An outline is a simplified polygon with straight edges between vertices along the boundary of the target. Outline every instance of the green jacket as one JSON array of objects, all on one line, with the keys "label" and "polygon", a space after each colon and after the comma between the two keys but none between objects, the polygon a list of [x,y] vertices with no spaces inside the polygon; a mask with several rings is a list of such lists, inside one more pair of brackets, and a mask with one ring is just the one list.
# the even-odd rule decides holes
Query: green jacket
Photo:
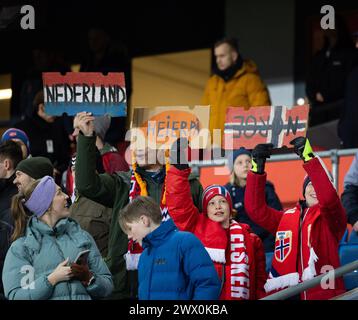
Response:
[{"label": "green jacket", "polygon": [[[128,238],[121,229],[118,222],[118,215],[120,210],[128,203],[130,184],[130,172],[119,172],[112,174],[96,174],[96,154],[95,137],[87,137],[80,134],[78,138],[77,147],[76,170],[76,188],[80,194],[107,207],[113,208],[109,237],[108,250],[108,254],[106,262],[113,276],[114,290],[111,298],[118,299],[133,297],[133,282],[136,282],[136,275],[131,279],[129,279],[129,274],[126,269],[126,264],[123,256],[127,252],[128,242]],[[138,168],[138,172],[147,183],[148,194],[159,204],[162,190],[163,183],[154,181],[145,171]],[[198,207],[200,202],[203,189],[198,179],[194,177],[189,177],[194,204]]]},{"label": "green jacket", "polygon": [[108,248],[109,232],[112,213],[112,208],[108,208],[100,204],[80,195],[77,195],[75,200],[72,204],[70,208],[70,216],[80,224],[81,228],[91,234],[94,239],[99,250],[102,256],[106,257],[108,253]]}]

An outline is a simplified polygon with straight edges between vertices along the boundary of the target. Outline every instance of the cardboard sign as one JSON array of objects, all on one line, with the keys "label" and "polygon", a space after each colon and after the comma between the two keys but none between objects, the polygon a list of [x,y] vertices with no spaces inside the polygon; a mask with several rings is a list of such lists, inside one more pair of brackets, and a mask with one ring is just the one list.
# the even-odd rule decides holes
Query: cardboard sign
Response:
[{"label": "cardboard sign", "polygon": [[227,110],[224,134],[224,149],[237,149],[242,146],[249,149],[253,149],[258,143],[272,143],[276,149],[284,146],[293,147],[288,143],[294,138],[306,135],[308,122],[309,106],[306,105],[302,106],[297,106],[290,108],[282,106],[253,107],[246,111],[242,108],[238,107],[229,107]]},{"label": "cardboard sign", "polygon": [[75,115],[79,112],[84,111],[91,112],[96,116],[107,114],[114,116],[126,116],[127,112],[124,73],[108,73],[108,76],[101,73],[90,72],[86,73],[78,72],[70,72],[65,75],[53,72],[43,73],[44,95],[45,110],[46,114],[59,116],[66,112],[69,115]]},{"label": "cardboard sign", "polygon": [[[183,106],[175,106],[171,107],[157,107],[153,108],[139,107],[135,107],[133,111],[133,116],[131,124],[131,132],[137,137],[142,134],[142,137],[155,148],[160,148],[164,145],[170,146],[178,137],[186,137],[191,143],[191,148],[196,149],[203,148],[208,144],[209,130],[208,131],[209,124],[210,106],[197,106],[193,107]],[[139,129],[140,131],[134,132],[133,129]]]}]

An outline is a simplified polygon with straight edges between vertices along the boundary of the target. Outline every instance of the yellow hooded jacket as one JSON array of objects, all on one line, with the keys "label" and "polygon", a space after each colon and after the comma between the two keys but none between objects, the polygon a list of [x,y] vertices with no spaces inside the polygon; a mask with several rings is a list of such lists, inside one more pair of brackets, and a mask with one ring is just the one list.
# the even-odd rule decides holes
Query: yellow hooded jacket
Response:
[{"label": "yellow hooded jacket", "polygon": [[259,106],[267,106],[271,105],[269,94],[265,85],[259,76],[256,64],[250,60],[245,60],[243,65],[229,81],[225,82],[222,78],[217,75],[214,75],[210,77],[207,83],[204,95],[202,99],[202,105],[210,105],[210,133],[214,129],[221,129],[221,135],[223,138],[223,133],[227,107],[244,107],[247,111],[250,107]]}]

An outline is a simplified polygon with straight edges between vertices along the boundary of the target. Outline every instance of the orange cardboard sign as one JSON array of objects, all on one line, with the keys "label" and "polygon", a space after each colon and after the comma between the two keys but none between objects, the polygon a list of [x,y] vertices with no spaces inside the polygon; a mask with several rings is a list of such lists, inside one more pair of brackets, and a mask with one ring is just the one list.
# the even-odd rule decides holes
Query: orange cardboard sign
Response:
[{"label": "orange cardboard sign", "polygon": [[191,143],[191,148],[205,148],[208,142],[209,132],[208,128],[209,124],[209,118],[210,108],[207,106],[186,107],[180,106],[178,107],[162,107],[148,108],[138,107],[134,108],[131,129],[133,132],[130,142],[132,139],[134,134],[138,140],[138,135],[142,135],[142,138],[154,148],[163,148],[163,144],[169,146],[179,137],[186,137]]}]

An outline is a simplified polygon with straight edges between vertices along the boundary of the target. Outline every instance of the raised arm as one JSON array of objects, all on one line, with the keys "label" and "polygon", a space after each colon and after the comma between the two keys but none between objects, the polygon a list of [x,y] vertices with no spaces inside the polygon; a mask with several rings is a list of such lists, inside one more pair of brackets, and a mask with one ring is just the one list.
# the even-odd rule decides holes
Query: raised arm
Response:
[{"label": "raised arm", "polygon": [[198,208],[194,205],[191,194],[190,185],[188,178],[192,169],[188,168],[183,170],[178,169],[172,165],[169,170],[167,174],[166,183],[166,199],[169,212],[170,215],[179,229],[186,231],[194,232],[199,216],[199,212]]},{"label": "raised arm", "polygon": [[338,241],[341,239],[345,231],[347,221],[346,214],[338,195],[329,177],[327,172],[321,163],[319,158],[315,157],[309,142],[307,138],[299,137],[290,142],[294,147],[295,152],[299,155],[304,162],[303,167],[311,180],[313,186],[316,193],[320,208],[321,213],[325,219],[326,219],[331,230],[336,236]]},{"label": "raised arm", "polygon": [[166,181],[166,196],[169,213],[180,230],[194,232],[197,223],[199,218],[199,210],[194,204],[190,186],[189,177],[191,170],[188,165],[187,154],[188,142],[185,138],[181,138],[173,143],[170,153],[170,163],[172,164],[167,174]]},{"label": "raised arm", "polygon": [[115,196],[116,188],[120,187],[116,181],[115,177],[108,174],[98,174],[96,171],[96,146],[95,144],[96,138],[94,134],[94,127],[93,122],[94,118],[90,113],[82,112],[77,114],[74,121],[74,127],[80,130],[77,143],[77,152],[75,176],[76,182],[76,188],[80,194],[94,201],[102,204],[108,207],[113,207],[113,203]]},{"label": "raised arm", "polygon": [[269,207],[266,202],[265,195],[266,173],[261,174],[257,174],[252,172],[248,172],[247,181],[244,198],[245,209],[248,214],[252,220],[263,228],[270,232],[271,234],[275,235],[279,224],[283,214],[283,212]]},{"label": "raised arm", "polygon": [[244,199],[245,209],[248,214],[253,221],[271,233],[275,234],[283,214],[283,212],[274,209],[267,206],[265,194],[266,176],[264,170],[266,158],[270,157],[272,146],[271,144],[258,144],[253,151],[252,168],[248,173]]},{"label": "raised arm", "polygon": [[319,203],[321,214],[325,217],[329,224],[331,231],[336,235],[338,240],[341,239],[345,231],[347,222],[347,218],[344,209],[337,193],[325,170],[322,166],[318,158],[314,158],[306,162],[303,166],[311,180],[314,188],[316,192]]}]

